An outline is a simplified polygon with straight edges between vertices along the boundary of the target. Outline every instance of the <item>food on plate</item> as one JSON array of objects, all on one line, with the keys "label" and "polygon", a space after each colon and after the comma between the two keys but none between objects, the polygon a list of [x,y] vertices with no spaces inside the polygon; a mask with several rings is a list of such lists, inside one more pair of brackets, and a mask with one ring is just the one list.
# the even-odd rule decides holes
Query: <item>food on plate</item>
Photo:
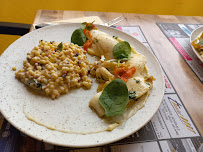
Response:
[{"label": "food on plate", "polygon": [[201,33],[200,34],[195,40],[191,42],[191,44],[195,49],[202,59],[203,59],[203,32]]},{"label": "food on plate", "polygon": [[[101,58],[100,61],[96,61],[91,69],[91,74],[96,77],[97,81],[100,83],[98,89],[97,88],[98,93],[91,99],[89,104],[97,113],[100,117],[104,116],[109,117],[121,115],[126,111],[127,104],[132,100],[135,102],[141,97],[145,94],[148,94],[152,87],[154,78],[148,74],[148,71],[145,65],[146,63],[146,58],[141,54],[135,51],[133,47],[131,47],[129,43],[117,37],[108,35],[108,34],[98,30],[92,23],[86,23],[86,28],[83,23],[80,30],[83,30],[83,36],[85,35],[87,39],[83,44],[83,47],[89,54],[97,56]],[[86,47],[86,42],[88,44]],[[74,36],[75,30],[73,34]]]},{"label": "food on plate", "polygon": [[16,67],[12,67],[12,70],[15,71],[16,71]]},{"label": "food on plate", "polygon": [[[105,111],[102,107],[100,103],[100,96],[102,92],[112,81],[117,80],[123,80],[125,83],[128,89],[128,95],[129,97],[128,102],[132,101],[136,102],[136,100],[137,100],[145,94],[148,94],[152,87],[154,78],[148,74],[147,67],[146,69],[145,63],[146,65],[146,60],[144,56],[138,53],[136,54],[132,54],[130,59],[128,61],[120,63],[118,68],[118,63],[115,61],[109,60],[111,61],[99,61],[94,63],[93,68],[92,68],[90,73],[94,76],[95,76],[98,82],[100,83],[98,89],[97,88],[98,93],[90,100],[90,107],[93,107],[101,118],[103,116],[105,115]],[[118,87],[113,91],[110,91],[110,93],[114,93],[121,94],[118,90],[122,88]]]},{"label": "food on plate", "polygon": [[[121,126],[125,121],[134,116],[136,112],[144,106],[152,88],[154,79],[153,76],[149,75],[146,65],[147,60],[145,56],[138,52],[127,42],[115,36],[111,36],[101,31],[97,30],[93,23],[82,23],[81,27],[74,31],[71,37],[71,42],[80,46],[89,53],[87,55],[91,66],[89,67],[91,76],[92,74],[91,80],[98,83],[92,83],[91,89],[87,90],[81,88],[70,90],[68,95],[60,98],[60,102],[50,102],[50,100],[30,100],[29,102],[25,102],[24,108],[24,112],[27,118],[50,129],[71,133],[86,134],[97,133],[105,131],[111,131],[117,127]],[[53,107],[58,107],[53,109]]]},{"label": "food on plate", "polygon": [[92,84],[91,80],[87,77],[89,68],[89,63],[84,50],[80,47],[71,43],[65,42],[67,43],[60,43],[52,41],[48,42],[40,40],[39,45],[34,47],[31,52],[32,53],[27,53],[27,57],[25,61],[23,61],[23,69],[21,69],[15,73],[16,77],[17,78],[30,87],[37,90],[41,90],[43,92],[48,96],[54,99],[60,96],[60,95],[68,92],[70,88],[81,87],[83,86],[87,88],[90,88]]}]

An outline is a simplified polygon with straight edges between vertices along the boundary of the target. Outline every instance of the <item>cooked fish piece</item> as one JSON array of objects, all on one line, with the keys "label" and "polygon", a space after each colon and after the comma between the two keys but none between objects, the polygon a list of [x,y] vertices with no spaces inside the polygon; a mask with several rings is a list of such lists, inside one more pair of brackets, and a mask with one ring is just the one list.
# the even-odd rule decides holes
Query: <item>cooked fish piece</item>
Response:
[{"label": "cooked fish piece", "polygon": [[130,55],[132,56],[131,57],[130,60],[129,60],[125,63],[129,65],[129,68],[134,67],[136,68],[136,71],[132,77],[140,77],[144,75],[145,73],[145,65],[147,61],[146,62],[146,57],[143,55],[139,53],[134,53]]},{"label": "cooked fish piece", "polygon": [[102,91],[98,93],[93,96],[89,103],[89,106],[93,108],[94,108],[94,109],[97,113],[99,117],[101,117],[105,115],[105,111],[103,107],[101,106],[99,102],[99,98],[102,92]]},{"label": "cooked fish piece", "polygon": [[132,77],[134,78],[130,78],[126,83],[127,86],[129,91],[135,91],[136,100],[137,99],[141,97],[141,96],[148,92],[151,88],[152,84],[146,81],[145,80],[143,77]]},{"label": "cooked fish piece", "polygon": [[[126,84],[127,86],[129,91],[134,91],[135,93],[136,98],[134,99],[137,99],[141,97],[148,92],[149,92],[152,86],[152,84],[148,81],[147,81],[142,77],[132,77],[134,78],[130,78],[127,82]],[[89,103],[89,106],[93,108],[95,110],[99,117],[101,117],[105,115],[105,111],[103,107],[101,106],[99,102],[99,98],[102,92],[101,90],[100,92],[99,92],[93,96]],[[129,101],[130,103],[130,100]]]},{"label": "cooked fish piece", "polygon": [[101,31],[97,30],[91,30],[90,32],[92,36],[93,43],[91,47],[87,49],[88,53],[89,53],[93,55],[99,56],[104,55],[104,56],[106,59],[107,60],[115,58],[113,55],[113,48],[118,42],[119,44],[119,41],[111,36]]}]

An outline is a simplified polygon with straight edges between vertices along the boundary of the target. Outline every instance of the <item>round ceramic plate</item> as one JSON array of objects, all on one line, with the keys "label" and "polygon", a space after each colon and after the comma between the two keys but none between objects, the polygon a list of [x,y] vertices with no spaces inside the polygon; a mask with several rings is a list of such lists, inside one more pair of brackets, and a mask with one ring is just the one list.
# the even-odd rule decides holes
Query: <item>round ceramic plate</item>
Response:
[{"label": "round ceramic plate", "polygon": [[[196,29],[191,33],[190,38],[190,45],[191,43],[191,42],[195,40],[200,34],[201,33],[203,32],[203,27],[200,27]],[[199,54],[191,44],[191,46],[192,48],[195,54],[196,54],[199,59],[199,60],[203,62],[203,60]]]},{"label": "round ceramic plate", "polygon": [[[34,46],[38,45],[39,40],[63,42],[69,42],[72,34],[74,30],[80,27],[80,24],[74,23],[76,24],[66,24],[46,27],[29,33],[20,38],[11,45],[5,51],[0,57],[0,69],[1,73],[0,78],[0,110],[4,117],[15,127],[22,132],[36,139],[56,145],[74,147],[89,147],[103,145],[111,143],[122,139],[134,133],[144,126],[151,119],[158,109],[162,101],[164,93],[164,82],[162,70],[159,63],[154,55],[149,50],[149,49],[136,39],[129,35],[119,30],[100,25],[96,25],[98,29],[111,35],[117,36],[124,40],[129,42],[135,49],[137,51],[143,54],[147,59],[147,66],[149,70],[149,74],[155,77],[154,85],[150,95],[147,100],[145,106],[123,124],[112,131],[106,131],[98,133],[82,135],[83,134],[66,133],[54,130],[47,129],[47,128],[27,119],[23,112],[23,106],[25,102],[29,102],[31,100],[50,100],[50,102],[56,102],[53,110],[56,110],[56,116],[60,117],[62,115],[57,107],[57,103],[64,102],[75,102],[79,105],[82,104],[89,109],[88,104],[91,97],[95,94],[96,90],[88,92],[89,98],[84,100],[80,93],[76,91],[74,98],[70,98],[70,94],[68,93],[55,100],[40,97],[38,95],[29,93],[25,86],[15,78],[15,73],[11,68],[15,66],[18,70],[23,67],[22,63],[26,58],[26,54],[31,51]],[[66,110],[72,110],[73,114],[77,115],[78,111],[71,109]],[[77,128],[84,124],[77,123]],[[92,110],[92,115],[97,115],[93,112]]]}]

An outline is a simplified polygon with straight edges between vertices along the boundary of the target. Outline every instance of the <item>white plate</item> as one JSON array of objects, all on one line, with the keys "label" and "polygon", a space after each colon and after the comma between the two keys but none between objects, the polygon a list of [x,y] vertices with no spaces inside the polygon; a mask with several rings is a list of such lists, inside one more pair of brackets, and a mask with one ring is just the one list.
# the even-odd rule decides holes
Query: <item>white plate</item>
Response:
[{"label": "white plate", "polygon": [[[145,125],[151,119],[158,109],[162,101],[164,93],[164,82],[162,70],[159,63],[152,53],[140,42],[131,36],[116,29],[110,28],[105,26],[97,25],[98,30],[103,31],[113,36],[114,35],[119,37],[127,41],[139,52],[146,56],[147,60],[147,66],[149,70],[150,75],[152,75],[156,78],[153,88],[145,106],[140,110],[131,118],[126,121],[126,123],[110,132],[103,132],[92,134],[88,134],[86,135],[65,133],[48,129],[31,121],[26,118],[23,112],[23,103],[30,100],[34,95],[38,99],[36,95],[30,94],[30,96],[25,96],[20,93],[23,91],[27,91],[22,83],[15,79],[15,72],[11,70],[14,65],[18,69],[22,68],[22,61],[26,59],[26,53],[31,51],[32,48],[36,45],[38,45],[38,41],[42,39],[48,41],[56,41],[61,42],[70,41],[71,34],[75,29],[80,27],[80,24],[74,24],[66,24],[47,27],[31,32],[27,34],[20,38],[7,48],[7,50],[1,55],[0,60],[0,69],[1,73],[0,78],[0,108],[1,112],[8,121],[15,127],[22,132],[36,139],[49,143],[62,146],[77,147],[89,147],[102,145],[111,143],[122,139],[132,134],[137,131]],[[70,94],[67,94],[63,97],[59,97],[57,102],[58,102]],[[76,115],[79,111],[74,111]],[[86,101],[88,106],[89,99]],[[50,98],[51,101],[55,101],[53,100]],[[83,124],[78,124],[79,126]]]},{"label": "white plate", "polygon": [[200,27],[198,28],[193,31],[192,32],[190,36],[190,44],[194,52],[200,60],[201,61],[203,62],[203,60],[199,54],[191,44],[191,42],[195,40],[200,34],[202,31],[203,33],[203,27]]}]

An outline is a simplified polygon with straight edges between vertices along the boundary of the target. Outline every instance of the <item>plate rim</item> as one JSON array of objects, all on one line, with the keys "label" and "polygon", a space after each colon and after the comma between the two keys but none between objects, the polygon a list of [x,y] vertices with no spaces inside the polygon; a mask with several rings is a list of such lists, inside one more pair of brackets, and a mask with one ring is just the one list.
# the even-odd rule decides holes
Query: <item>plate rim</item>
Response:
[{"label": "plate rim", "polygon": [[[163,88],[160,93],[161,95],[161,100],[159,103],[159,104],[155,110],[156,111],[152,114],[146,122],[141,125],[140,125],[138,129],[131,132],[127,134],[126,135],[119,138],[117,138],[113,140],[96,144],[75,145],[74,143],[73,145],[67,144],[62,144],[56,141],[49,141],[49,139],[44,139],[37,136],[35,136],[29,132],[23,130],[23,128],[21,128],[18,126],[13,122],[9,118],[0,107],[0,111],[1,113],[8,122],[14,127],[20,131],[33,138],[43,142],[49,143],[54,145],[68,147],[79,148],[83,148],[92,147],[101,146],[115,142],[125,138],[131,135],[142,128],[144,126],[149,122],[156,113],[158,110],[162,102],[164,95],[165,87],[163,70],[161,65],[159,61],[155,55],[143,44],[139,40],[128,34],[115,28],[107,27],[103,25],[96,24],[96,26],[99,26],[107,28],[111,30],[116,30],[123,33],[125,35],[132,38],[132,39],[136,39],[140,44],[143,48],[144,46],[150,54],[155,60],[157,62],[161,72],[162,88]],[[38,32],[45,29],[52,28],[56,26],[62,26],[62,25],[54,25],[52,26],[44,27],[40,29],[30,32],[24,35],[24,36],[29,35],[37,31]],[[63,24],[63,27],[65,25],[69,25],[67,26],[74,25],[79,25],[82,23],[66,23],[68,24]],[[19,39],[22,39],[20,38],[18,39],[11,44],[2,54],[8,49],[9,49],[10,46],[13,45],[18,42]],[[1,58],[2,55],[0,57]]]}]

